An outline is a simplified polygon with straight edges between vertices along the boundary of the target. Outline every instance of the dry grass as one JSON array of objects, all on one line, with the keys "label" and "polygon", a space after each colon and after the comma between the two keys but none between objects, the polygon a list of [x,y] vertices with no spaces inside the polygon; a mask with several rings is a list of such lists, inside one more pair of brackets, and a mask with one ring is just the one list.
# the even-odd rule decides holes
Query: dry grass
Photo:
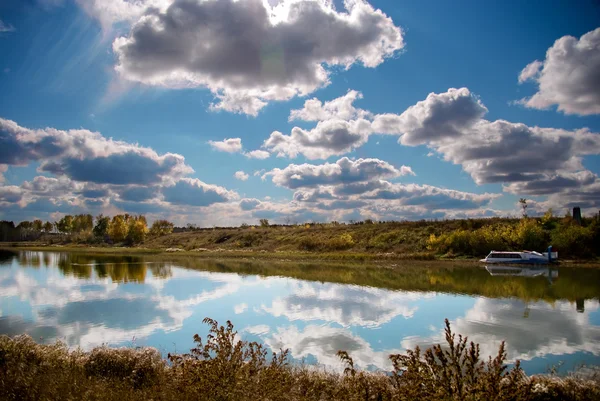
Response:
[{"label": "dry grass", "polygon": [[361,371],[355,368],[351,356],[342,351],[338,354],[347,367],[343,374],[328,373],[290,363],[287,350],[271,356],[261,344],[239,341],[230,322],[223,326],[210,319],[204,319],[210,326],[210,332],[205,341],[195,335],[196,345],[189,354],[169,355],[165,361],[155,349],[121,349],[97,348],[87,353],[80,350],[69,351],[64,344],[38,345],[28,336],[0,337],[0,398],[4,400],[287,400],[585,400],[600,399],[599,377],[580,378],[573,376],[560,378],[552,376],[526,376],[518,365],[509,370],[505,364],[506,353],[502,344],[496,357],[483,362],[479,354],[479,346],[453,334],[447,322],[445,347],[438,345],[422,353],[418,348],[401,355],[390,355],[395,368],[391,373]]}]

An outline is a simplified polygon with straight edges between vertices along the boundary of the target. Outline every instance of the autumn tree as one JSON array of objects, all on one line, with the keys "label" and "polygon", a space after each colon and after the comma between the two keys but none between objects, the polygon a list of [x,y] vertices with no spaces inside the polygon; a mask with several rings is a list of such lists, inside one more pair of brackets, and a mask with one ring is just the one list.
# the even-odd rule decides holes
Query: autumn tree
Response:
[{"label": "autumn tree", "polygon": [[125,216],[121,215],[115,215],[112,219],[110,223],[108,228],[108,232],[109,236],[113,242],[122,242],[126,239],[128,232],[128,227],[125,218]]},{"label": "autumn tree", "polygon": [[128,224],[128,230],[127,239],[132,243],[138,243],[143,242],[148,231],[146,219],[143,215],[139,215],[130,217]]},{"label": "autumn tree", "polygon": [[150,234],[154,236],[160,236],[169,234],[173,231],[174,225],[174,224],[166,220],[157,220],[155,221],[154,221],[150,229]]}]

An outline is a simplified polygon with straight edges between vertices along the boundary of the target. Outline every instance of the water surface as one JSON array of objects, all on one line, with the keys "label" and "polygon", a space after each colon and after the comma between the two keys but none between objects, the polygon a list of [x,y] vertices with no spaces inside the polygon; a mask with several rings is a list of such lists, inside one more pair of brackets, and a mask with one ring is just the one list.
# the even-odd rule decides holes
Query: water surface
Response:
[{"label": "water surface", "polygon": [[289,349],[294,359],[338,369],[337,350],[347,350],[358,365],[368,369],[386,369],[390,367],[388,356],[418,345],[426,346],[443,341],[444,318],[448,318],[454,330],[481,344],[482,353],[494,354],[501,341],[506,341],[510,361],[520,359],[527,373],[543,373],[551,366],[562,365],[563,372],[582,364],[600,365],[600,270],[563,267],[551,270],[488,272],[484,267],[410,266],[394,269],[306,264],[219,262],[190,258],[116,257],[44,252],[0,252],[0,334],[16,335],[25,333],[44,343],[60,340],[87,349],[104,344],[115,346],[153,346],[164,352],[187,352],[192,346],[193,334],[205,335],[208,327],[201,322],[207,316],[223,323],[230,319],[244,339],[263,342],[272,350]]}]

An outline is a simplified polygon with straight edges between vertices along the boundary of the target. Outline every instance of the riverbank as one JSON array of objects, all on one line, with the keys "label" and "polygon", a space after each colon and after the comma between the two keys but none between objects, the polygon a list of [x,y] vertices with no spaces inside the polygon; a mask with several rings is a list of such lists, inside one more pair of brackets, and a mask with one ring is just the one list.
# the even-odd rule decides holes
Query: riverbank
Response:
[{"label": "riverbank", "polygon": [[583,219],[581,225],[569,217],[561,218],[547,216],[543,218],[506,219],[498,218],[436,221],[392,222],[377,222],[367,221],[353,224],[317,223],[294,225],[279,225],[247,226],[224,228],[189,228],[166,234],[142,235],[137,242],[131,238],[123,243],[116,242],[105,236],[96,236],[91,232],[81,232],[69,234],[44,233],[36,242],[15,243],[28,249],[39,249],[45,245],[79,253],[81,246],[87,252],[145,254],[182,253],[204,257],[309,260],[371,261],[412,260],[481,259],[491,250],[508,251],[528,249],[542,252],[551,244],[559,253],[559,260],[596,261],[600,258],[600,221],[596,218]]},{"label": "riverbank", "polygon": [[204,319],[211,329],[205,341],[194,335],[195,347],[189,354],[169,354],[166,360],[154,348],[118,349],[103,347],[86,352],[79,349],[70,350],[63,344],[39,345],[29,336],[0,337],[0,399],[21,400],[51,400],[68,399],[91,400],[264,400],[439,400],[488,399],[507,400],[587,400],[600,398],[600,378],[595,374],[560,377],[546,375],[528,376],[521,370],[518,363],[510,370],[506,365],[506,352],[502,344],[495,358],[480,358],[478,346],[453,335],[446,320],[446,344],[435,346],[421,354],[418,349],[403,354],[389,355],[394,368],[390,373],[363,371],[355,367],[351,352],[338,351],[344,372],[340,373],[292,363],[286,350],[272,357],[262,345],[239,340],[231,322],[223,326],[210,319]]},{"label": "riverbank", "polygon": [[[122,246],[93,246],[82,244],[54,245],[26,242],[21,243],[0,243],[0,250],[15,251],[61,252],[91,255],[138,256],[159,256],[166,259],[190,258],[204,260],[234,260],[256,262],[266,261],[275,262],[367,264],[387,268],[392,268],[404,265],[410,262],[412,266],[416,263],[428,266],[430,262],[446,266],[482,266],[478,258],[463,256],[452,256],[436,255],[430,252],[410,253],[375,253],[343,251],[337,252],[275,251],[245,249],[241,250],[217,248],[211,249],[205,248],[186,250],[182,248],[148,248],[141,246],[126,247]],[[600,269],[600,260],[594,259],[560,259],[556,265],[565,266],[576,266]]]}]

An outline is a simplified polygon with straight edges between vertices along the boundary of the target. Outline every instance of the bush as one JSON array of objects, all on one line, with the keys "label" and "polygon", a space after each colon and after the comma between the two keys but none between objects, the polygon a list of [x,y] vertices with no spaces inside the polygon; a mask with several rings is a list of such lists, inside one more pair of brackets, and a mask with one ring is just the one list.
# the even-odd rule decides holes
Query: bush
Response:
[{"label": "bush", "polygon": [[570,257],[588,257],[598,251],[597,245],[593,243],[594,234],[591,229],[574,224],[559,225],[558,228],[552,232],[552,245],[563,254]]},{"label": "bush", "polygon": [[0,337],[0,399],[5,400],[146,400],[323,400],[589,400],[600,398],[600,383],[597,377],[586,379],[569,376],[560,379],[552,376],[525,376],[518,361],[512,369],[507,369],[504,343],[500,347],[495,358],[481,359],[479,346],[458,335],[458,340],[446,320],[445,345],[436,345],[422,353],[418,347],[403,354],[389,355],[394,369],[389,373],[362,371],[355,367],[351,355],[339,350],[338,355],[345,365],[344,374],[338,374],[291,364],[287,349],[268,357],[268,351],[259,343],[239,340],[231,322],[222,327],[213,319],[204,319],[210,327],[206,340],[194,335],[195,347],[187,354],[168,354],[168,365],[154,349],[113,349],[101,347],[86,353],[79,350],[69,351],[64,344],[38,345],[29,336]]}]

